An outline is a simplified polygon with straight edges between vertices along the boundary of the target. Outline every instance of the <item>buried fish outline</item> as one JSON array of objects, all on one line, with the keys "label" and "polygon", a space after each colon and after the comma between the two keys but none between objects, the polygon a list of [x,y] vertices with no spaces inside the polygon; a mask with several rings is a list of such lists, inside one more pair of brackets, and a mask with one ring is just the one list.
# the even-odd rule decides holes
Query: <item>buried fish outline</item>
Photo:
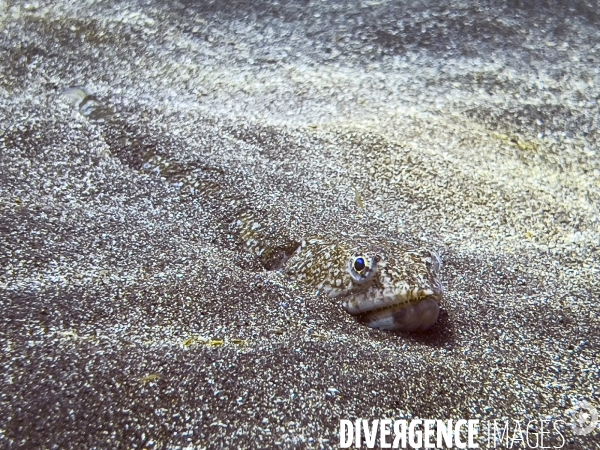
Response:
[{"label": "buried fish outline", "polygon": [[[436,323],[443,294],[440,276],[442,262],[438,253],[427,249],[391,241],[382,237],[350,236],[336,238],[314,237],[305,238],[296,248],[286,250],[279,248],[276,252],[275,264],[271,261],[271,267],[282,272],[332,298],[341,300],[343,309],[369,327],[383,330],[413,332],[427,330]],[[261,237],[261,225],[249,214],[235,221],[239,234],[251,252],[260,257],[267,252],[273,253],[273,247],[265,246]]]},{"label": "buried fish outline", "polygon": [[[245,209],[243,201],[230,201],[239,195],[221,191],[221,185],[210,191],[210,195],[220,195],[228,204],[235,205],[233,214],[234,220],[229,222],[229,227],[243,242],[250,252],[257,256],[266,270],[278,270],[332,298],[340,300],[345,311],[354,316],[362,323],[372,328],[395,331],[412,332],[424,331],[432,327],[438,319],[443,292],[443,288],[440,280],[441,258],[437,252],[424,248],[404,236],[401,241],[379,236],[350,235],[336,236],[308,236],[300,242],[288,238],[280,225],[278,231],[262,223],[249,207]],[[80,113],[84,116],[107,129],[106,138],[112,150],[113,144],[118,152],[140,153],[130,155],[137,169],[147,171],[172,172],[177,163],[163,159],[152,152],[142,154],[139,148],[147,148],[146,144],[136,147],[137,138],[129,138],[131,128],[111,109],[103,104],[83,87],[70,87],[62,93],[76,102]],[[177,173],[177,181],[189,186],[198,185],[197,172],[184,167]]]}]

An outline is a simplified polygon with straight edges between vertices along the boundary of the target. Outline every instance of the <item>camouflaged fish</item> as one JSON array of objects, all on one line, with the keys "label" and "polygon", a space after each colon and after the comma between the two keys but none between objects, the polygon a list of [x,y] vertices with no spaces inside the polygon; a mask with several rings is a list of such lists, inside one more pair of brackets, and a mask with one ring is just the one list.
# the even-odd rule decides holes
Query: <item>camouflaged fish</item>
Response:
[{"label": "camouflaged fish", "polygon": [[[229,228],[260,261],[267,270],[278,270],[330,297],[340,300],[343,308],[367,326],[378,329],[413,332],[427,330],[437,322],[443,291],[440,279],[441,259],[436,252],[421,247],[407,238],[403,239],[363,235],[351,236],[306,236],[300,240],[289,238],[284,225],[268,225],[257,217],[265,217],[265,213],[258,214],[242,201],[231,201],[240,194],[224,193],[219,186],[210,194],[228,198],[227,205],[236,205],[228,212],[230,219]],[[117,119],[114,113],[83,88],[77,87],[67,89],[64,94],[76,100],[81,114],[96,122],[106,124],[108,144],[118,152],[126,152],[128,161],[138,170],[160,169],[173,171],[174,165],[158,158],[154,153],[150,155],[124,121]],[[191,185],[194,174],[187,174],[186,184]],[[186,170],[174,171],[180,174]]]},{"label": "camouflaged fish", "polygon": [[[433,326],[438,319],[443,290],[440,280],[441,259],[437,253],[426,249],[421,249],[387,239],[362,236],[340,236],[336,238],[308,237],[288,254],[285,249],[279,248],[274,259],[285,273],[329,296],[341,300],[343,308],[350,314],[358,317],[361,322],[373,328],[401,331],[423,331]],[[259,257],[273,250],[273,246],[265,246],[261,233],[262,225],[250,216],[242,216],[237,222],[239,234],[251,251]]]}]

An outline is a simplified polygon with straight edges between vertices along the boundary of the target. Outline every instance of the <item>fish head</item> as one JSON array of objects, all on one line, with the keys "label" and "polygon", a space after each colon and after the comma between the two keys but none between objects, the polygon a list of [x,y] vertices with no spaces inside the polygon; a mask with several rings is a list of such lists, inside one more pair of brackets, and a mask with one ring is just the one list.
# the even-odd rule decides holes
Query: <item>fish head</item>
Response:
[{"label": "fish head", "polygon": [[330,297],[340,299],[344,309],[369,327],[397,331],[423,331],[434,325],[438,318],[443,291],[440,280],[441,258],[437,252],[427,249],[412,248],[392,241],[375,244],[360,243],[353,245],[343,242],[330,243],[317,239],[304,241],[289,262],[287,271],[308,284],[315,286],[323,293]]}]

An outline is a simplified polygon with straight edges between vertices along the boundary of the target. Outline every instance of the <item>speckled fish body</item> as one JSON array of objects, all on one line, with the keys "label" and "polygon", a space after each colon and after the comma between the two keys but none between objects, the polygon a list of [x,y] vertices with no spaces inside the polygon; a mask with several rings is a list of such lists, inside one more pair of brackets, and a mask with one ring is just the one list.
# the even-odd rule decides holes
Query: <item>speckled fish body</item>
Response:
[{"label": "speckled fish body", "polygon": [[412,332],[426,330],[437,322],[443,292],[440,280],[441,259],[437,253],[394,240],[361,236],[341,236],[337,239],[317,237],[310,237],[293,247],[275,249],[266,245],[263,239],[264,227],[258,222],[249,216],[237,222],[240,234],[251,251],[259,256],[269,253],[276,255],[280,262],[279,266],[285,273],[301,282],[314,287],[327,296],[341,300],[343,308],[367,326],[380,329]]},{"label": "speckled fish body", "polygon": [[300,282],[317,289],[320,293],[339,300],[345,310],[367,326],[380,329],[412,332],[426,330],[436,324],[443,292],[440,277],[441,260],[436,253],[413,243],[407,238],[374,237],[370,235],[332,235],[291,237],[283,217],[288,214],[278,214],[276,210],[257,211],[248,199],[240,202],[231,200],[241,194],[226,188],[225,183],[218,184],[216,189],[206,189],[206,180],[195,179],[197,173],[192,170],[187,175],[185,168],[173,169],[178,164],[147,151],[136,130],[83,88],[76,87],[65,90],[65,95],[77,101],[80,113],[106,128],[105,138],[115,153],[139,170],[156,171],[167,178],[172,178],[182,185],[194,186],[203,185],[204,195],[220,196],[222,204],[236,204],[234,209],[226,213],[233,220],[228,227],[260,261],[266,270],[279,270]]}]

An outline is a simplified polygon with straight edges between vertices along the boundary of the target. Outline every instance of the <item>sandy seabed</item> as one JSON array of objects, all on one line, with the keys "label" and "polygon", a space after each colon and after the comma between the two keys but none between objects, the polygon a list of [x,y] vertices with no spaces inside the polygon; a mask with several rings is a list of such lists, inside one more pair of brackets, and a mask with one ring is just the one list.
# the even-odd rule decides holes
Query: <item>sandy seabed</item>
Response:
[{"label": "sandy seabed", "polygon": [[[575,435],[571,427],[580,400],[600,408],[599,310],[600,288],[600,157],[599,153],[600,19],[598,5],[584,2],[396,2],[110,1],[0,2],[0,366],[0,443],[7,448],[337,448],[340,419],[466,419],[523,421],[549,419],[563,434],[548,434],[546,444],[572,449],[600,448],[600,427],[585,436]],[[393,334],[365,328],[342,310],[339,302],[322,296],[275,271],[266,271],[224,231],[222,206],[205,184],[184,193],[178,175],[193,168],[237,189],[258,213],[298,238],[310,234],[397,233],[418,239],[442,253],[445,294],[439,323],[425,334]],[[104,123],[87,120],[62,93],[71,86],[83,86],[119,114],[131,140],[116,142]],[[489,448],[482,429],[481,448]]]}]

